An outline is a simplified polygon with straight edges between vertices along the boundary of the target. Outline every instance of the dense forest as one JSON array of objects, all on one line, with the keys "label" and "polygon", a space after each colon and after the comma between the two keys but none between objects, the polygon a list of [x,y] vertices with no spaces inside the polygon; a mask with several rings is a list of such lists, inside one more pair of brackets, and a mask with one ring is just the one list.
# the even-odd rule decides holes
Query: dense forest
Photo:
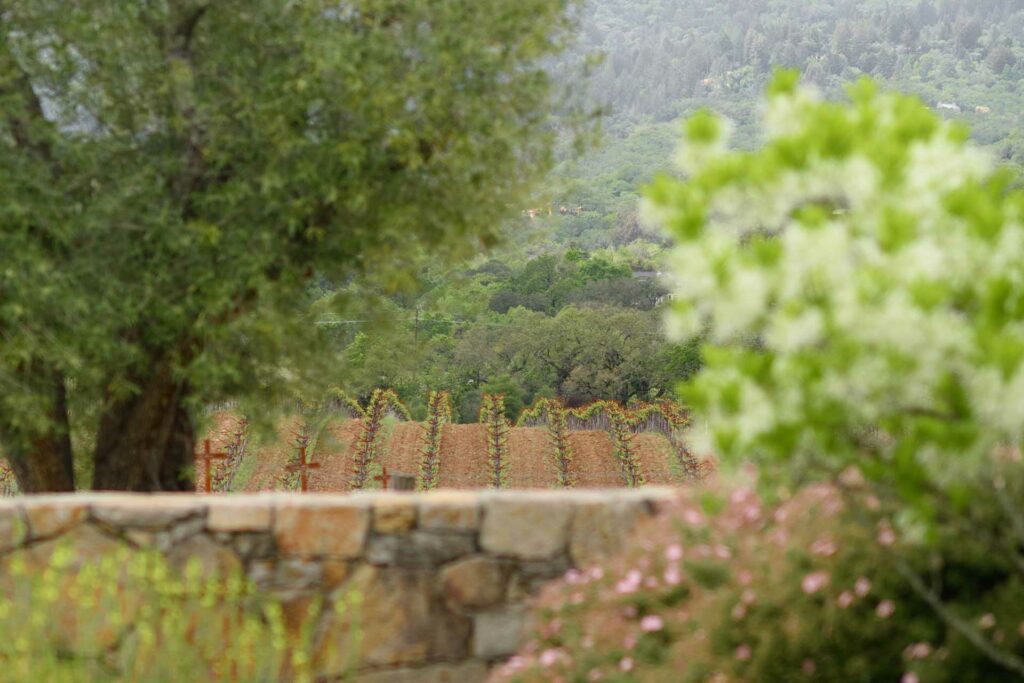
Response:
[{"label": "dense forest", "polygon": [[[666,239],[639,219],[639,188],[658,172],[669,169],[681,118],[705,106],[726,115],[735,124],[734,145],[749,148],[757,143],[756,120],[763,88],[776,67],[796,68],[827,97],[842,97],[845,84],[868,75],[887,88],[914,93],[943,116],[968,123],[976,140],[1010,163],[1024,162],[1024,6],[1017,0],[812,0],[796,3],[780,0],[589,0],[581,10],[579,35],[570,53],[553,66],[553,73],[584,106],[602,111],[601,143],[581,157],[565,157],[547,194],[509,221],[507,245],[454,272],[437,272],[425,262],[420,280],[407,293],[390,295],[365,283],[338,288],[324,283],[323,297],[346,293],[366,306],[363,314],[321,315],[320,323],[343,349],[347,391],[365,397],[375,386],[393,386],[414,411],[422,410],[428,387],[451,391],[461,420],[474,420],[482,392],[504,392],[509,413],[541,396],[559,396],[572,405],[598,398],[649,399],[671,393],[676,383],[700,365],[695,344],[676,346],[662,340],[660,328],[665,291],[657,279]],[[589,59],[587,75],[578,67]]]}]

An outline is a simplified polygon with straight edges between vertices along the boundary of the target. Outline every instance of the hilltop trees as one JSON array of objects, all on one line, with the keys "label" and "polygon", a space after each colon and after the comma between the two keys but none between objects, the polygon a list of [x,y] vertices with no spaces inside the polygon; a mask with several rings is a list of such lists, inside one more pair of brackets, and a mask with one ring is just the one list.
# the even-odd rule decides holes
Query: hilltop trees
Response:
[{"label": "hilltop trees", "polygon": [[71,427],[81,421],[95,438],[92,483],[98,489],[187,490],[193,443],[192,411],[200,398],[269,390],[304,376],[318,347],[297,315],[316,274],[338,281],[368,272],[383,280],[408,268],[412,256],[427,249],[438,260],[493,242],[502,215],[551,163],[551,88],[537,61],[559,49],[570,24],[566,0],[483,1],[365,0],[341,4],[314,0],[174,1],[131,3],[7,0],[0,4],[0,353],[0,439],[26,492],[73,488]]}]

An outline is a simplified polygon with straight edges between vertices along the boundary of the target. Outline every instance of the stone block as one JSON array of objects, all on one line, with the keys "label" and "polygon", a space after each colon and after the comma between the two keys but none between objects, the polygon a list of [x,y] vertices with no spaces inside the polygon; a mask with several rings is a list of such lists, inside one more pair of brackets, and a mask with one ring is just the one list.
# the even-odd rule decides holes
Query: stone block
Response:
[{"label": "stone block", "polygon": [[[459,661],[466,658],[471,629],[470,620],[448,611],[434,595],[434,576],[432,572],[390,567],[383,568],[362,564],[331,600],[356,592],[362,596],[359,621],[362,631],[357,659],[360,668],[411,666],[424,665],[431,661]],[[318,655],[318,674],[326,677],[341,674],[352,646],[346,615],[333,615],[329,617],[324,646]]]},{"label": "stone block", "polygon": [[170,526],[189,517],[203,516],[207,510],[202,500],[190,494],[172,494],[136,496],[126,494],[97,496],[93,498],[90,507],[92,516],[99,522],[118,528],[161,528]]},{"label": "stone block", "polygon": [[443,490],[428,493],[420,497],[420,528],[428,530],[469,531],[478,531],[480,523],[480,507],[478,494],[470,492]]},{"label": "stone block", "polygon": [[380,565],[415,567],[427,567],[439,565],[475,552],[475,540],[467,534],[441,533],[433,533],[421,531],[414,531],[403,535],[374,536],[370,539],[365,559],[372,564]]},{"label": "stone block", "polygon": [[572,508],[567,501],[547,495],[527,494],[505,494],[486,498],[480,540],[481,547],[486,551],[496,555],[527,559],[547,559],[563,553],[566,548]]},{"label": "stone block", "polygon": [[405,532],[411,529],[416,525],[417,515],[417,507],[414,499],[406,495],[381,495],[373,499],[373,529],[376,533],[387,534],[395,534]]},{"label": "stone block", "polygon": [[301,556],[327,556],[345,559],[353,559],[362,555],[370,523],[370,506],[364,502],[331,500],[321,501],[305,499],[285,502],[277,508],[274,526],[274,535],[279,549],[283,554]]},{"label": "stone block", "polygon": [[0,508],[0,552],[14,548],[20,545],[25,541],[27,534],[27,528],[20,509],[13,505],[5,505]]},{"label": "stone block", "polygon": [[416,668],[389,669],[365,673],[356,675],[353,679],[355,683],[483,683],[488,677],[488,668],[482,661],[470,661],[454,664],[445,663]]},{"label": "stone block", "polygon": [[503,601],[506,594],[507,570],[500,562],[492,558],[483,556],[475,556],[458,561],[446,566],[441,570],[439,578],[443,595],[449,600],[463,607],[474,608],[491,607]]},{"label": "stone block", "polygon": [[484,612],[475,615],[473,635],[474,641],[474,657],[490,661],[511,656],[519,649],[526,629],[526,605],[511,605],[499,610]]},{"label": "stone block", "polygon": [[242,566],[239,557],[229,548],[215,542],[205,535],[194,535],[174,545],[167,555],[169,564],[181,572],[191,565],[197,565],[200,569],[200,575],[205,579],[225,578],[240,572]]},{"label": "stone block", "polygon": [[272,522],[272,509],[269,503],[258,503],[242,500],[238,501],[228,498],[213,498],[210,503],[207,520],[207,529],[213,532],[249,532],[270,531]]},{"label": "stone block", "polygon": [[569,536],[569,551],[574,564],[579,567],[588,567],[616,554],[621,548],[623,543],[631,534],[639,519],[645,515],[643,500],[624,500],[618,499],[610,501],[590,501],[580,504],[575,508]]},{"label": "stone block", "polygon": [[47,498],[37,501],[29,497],[25,501],[24,510],[32,537],[37,539],[56,536],[78,525],[86,519],[88,512],[88,507],[85,503],[81,503],[70,500],[57,501]]}]

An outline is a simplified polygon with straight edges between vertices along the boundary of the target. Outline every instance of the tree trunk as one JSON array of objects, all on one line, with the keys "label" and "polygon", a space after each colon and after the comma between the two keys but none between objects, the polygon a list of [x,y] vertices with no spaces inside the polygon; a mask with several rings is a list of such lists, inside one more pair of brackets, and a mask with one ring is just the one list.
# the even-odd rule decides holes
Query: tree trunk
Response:
[{"label": "tree trunk", "polygon": [[26,435],[16,429],[0,425],[10,464],[14,472],[20,490],[25,493],[69,492],[75,490],[66,390],[63,376],[59,372],[53,371],[48,381],[52,391],[50,398],[50,422],[49,431],[43,434]]},{"label": "tree trunk", "polygon": [[145,492],[160,491],[194,491],[192,468],[194,460],[195,430],[184,403],[190,389],[185,381],[174,379],[170,366],[163,362],[153,375],[139,382],[139,393],[109,404],[101,417],[94,458],[93,488],[97,490],[116,490]]}]

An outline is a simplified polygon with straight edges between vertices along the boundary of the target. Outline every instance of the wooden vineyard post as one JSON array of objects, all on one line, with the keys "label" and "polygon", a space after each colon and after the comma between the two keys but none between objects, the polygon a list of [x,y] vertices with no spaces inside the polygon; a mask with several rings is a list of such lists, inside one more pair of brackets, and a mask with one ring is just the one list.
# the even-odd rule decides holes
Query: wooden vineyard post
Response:
[{"label": "wooden vineyard post", "polygon": [[508,437],[509,423],[505,416],[504,400],[502,395],[494,395],[484,394],[479,420],[486,425],[487,436],[488,464],[491,486],[495,488],[504,488],[507,484]]},{"label": "wooden vineyard post", "polygon": [[203,461],[204,467],[204,475],[205,479],[204,486],[205,493],[210,494],[212,491],[211,464],[213,460],[224,460],[228,457],[226,453],[215,453],[211,452],[211,444],[210,439],[205,439],[204,444],[204,451],[195,457]]},{"label": "wooden vineyard post", "polygon": [[388,471],[386,466],[382,466],[382,473],[372,479],[381,483],[381,490],[388,490],[389,482],[389,478]]},{"label": "wooden vineyard post", "polygon": [[311,469],[320,469],[320,463],[307,462],[306,457],[306,445],[299,446],[300,452],[300,458],[297,464],[287,466],[286,470],[291,473],[296,471],[300,472],[300,490],[304,493],[308,491],[308,476],[307,471]]}]

